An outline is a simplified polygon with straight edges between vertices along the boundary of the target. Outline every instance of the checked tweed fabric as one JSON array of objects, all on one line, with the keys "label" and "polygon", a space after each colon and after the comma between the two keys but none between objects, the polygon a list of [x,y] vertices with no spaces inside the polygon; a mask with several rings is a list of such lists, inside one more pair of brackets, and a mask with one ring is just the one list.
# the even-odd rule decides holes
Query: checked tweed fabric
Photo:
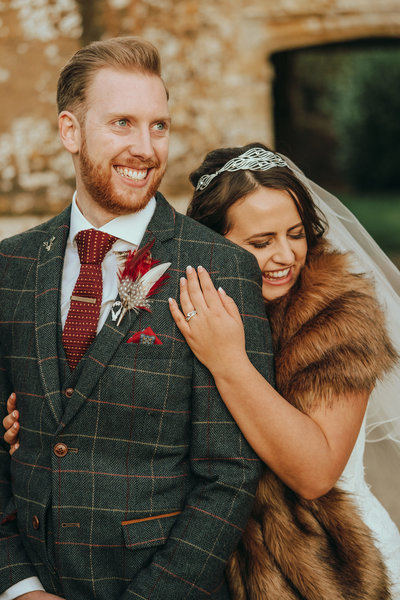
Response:
[{"label": "checked tweed fabric", "polygon": [[63,332],[63,344],[70,369],[74,370],[96,336],[102,298],[102,270],[101,265],[105,256],[118,238],[98,230],[88,229],[79,232],[75,238],[77,245],[81,266],[79,275],[71,297],[71,302]]},{"label": "checked tweed fabric", "polygon": [[[20,447],[11,458],[0,434],[0,594],[22,579],[37,575],[46,591],[68,600],[230,600],[224,574],[225,565],[240,538],[251,511],[261,466],[220,397],[210,373],[193,355],[171,317],[168,297],[179,298],[180,280],[189,264],[207,267],[216,286],[220,286],[236,301],[244,323],[248,356],[262,376],[273,382],[272,344],[261,293],[261,274],[254,256],[189,218],[174,211],[160,193],[156,193],[157,206],[140,246],[155,239],[152,256],[161,262],[171,262],[165,285],[150,300],[151,311],[128,311],[118,327],[110,315],[75,369],[69,371],[61,346],[60,287],[70,220],[70,209],[31,230],[0,242],[0,421],[6,413],[7,396],[14,390],[17,395],[21,426]],[[131,338],[148,330],[158,337],[160,344],[131,343]]]}]

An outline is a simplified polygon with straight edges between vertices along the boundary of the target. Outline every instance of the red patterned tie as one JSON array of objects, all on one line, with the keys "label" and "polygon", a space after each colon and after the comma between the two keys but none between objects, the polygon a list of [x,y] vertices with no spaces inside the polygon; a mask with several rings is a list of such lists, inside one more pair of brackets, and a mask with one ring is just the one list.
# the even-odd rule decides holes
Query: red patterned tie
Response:
[{"label": "red patterned tie", "polygon": [[117,238],[99,230],[88,229],[79,232],[75,238],[77,245],[81,266],[79,275],[71,297],[71,302],[63,332],[62,340],[69,365],[72,371],[77,365],[89,347],[96,335],[102,299],[102,269],[101,264],[105,256],[115,242]]}]

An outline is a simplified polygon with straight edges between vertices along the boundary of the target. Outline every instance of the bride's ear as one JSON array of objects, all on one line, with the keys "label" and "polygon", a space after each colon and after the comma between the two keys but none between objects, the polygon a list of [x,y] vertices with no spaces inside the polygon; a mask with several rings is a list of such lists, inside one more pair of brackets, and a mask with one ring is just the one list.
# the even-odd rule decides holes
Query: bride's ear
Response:
[{"label": "bride's ear", "polygon": [[59,130],[61,139],[64,146],[71,154],[75,154],[79,152],[81,143],[81,126],[76,116],[72,113],[68,111],[62,111],[59,115],[58,121],[59,123]]}]

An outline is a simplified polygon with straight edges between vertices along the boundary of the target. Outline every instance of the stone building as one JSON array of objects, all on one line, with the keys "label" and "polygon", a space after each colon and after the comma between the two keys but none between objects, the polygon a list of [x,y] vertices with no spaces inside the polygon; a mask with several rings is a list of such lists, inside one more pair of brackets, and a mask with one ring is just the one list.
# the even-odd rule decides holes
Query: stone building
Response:
[{"label": "stone building", "polygon": [[88,41],[118,35],[133,34],[143,36],[156,44],[162,54],[164,77],[170,90],[173,121],[169,168],[161,190],[183,211],[190,193],[187,175],[209,149],[221,145],[240,144],[259,139],[273,145],[273,112],[271,91],[274,74],[270,58],[272,53],[286,49],[306,47],[333,42],[372,37],[398,37],[400,32],[400,0],[251,0],[67,0],[1,0],[0,5],[0,78],[1,105],[0,118],[0,238],[61,209],[69,202],[73,191],[73,173],[71,160],[58,141],[55,89],[59,70],[73,52]]},{"label": "stone building", "polygon": [[[164,78],[170,90],[170,103],[173,120],[169,167],[161,189],[178,209],[184,211],[191,191],[187,176],[208,150],[221,145],[238,145],[257,139],[273,146],[274,134],[272,89],[274,74],[271,57],[276,52],[337,42],[370,38],[400,38],[400,0],[0,0],[0,238],[11,235],[32,225],[59,211],[70,201],[74,188],[72,160],[62,148],[58,138],[55,95],[58,72],[75,50],[91,40],[120,35],[133,34],[147,38],[159,48],[163,61]],[[400,514],[397,495],[385,501],[400,525]],[[382,462],[375,474],[386,477]]]}]

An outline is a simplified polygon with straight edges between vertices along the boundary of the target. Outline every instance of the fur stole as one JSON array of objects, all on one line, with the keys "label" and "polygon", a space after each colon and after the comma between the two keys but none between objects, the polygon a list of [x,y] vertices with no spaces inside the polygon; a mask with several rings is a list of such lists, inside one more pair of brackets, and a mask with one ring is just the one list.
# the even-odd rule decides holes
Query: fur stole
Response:
[{"label": "fur stole", "polygon": [[[317,500],[305,500],[290,489],[266,466],[260,480],[252,513],[240,544],[228,563],[227,576],[233,600],[390,600],[390,592],[384,565],[367,526],[363,523],[350,496],[336,487]],[[323,404],[330,407],[339,395],[346,392],[372,389],[377,379],[394,364],[396,354],[385,331],[383,315],[375,299],[371,283],[364,276],[351,274],[348,256],[330,250],[322,241],[316,248],[310,251],[297,285],[284,297],[268,305],[275,350],[276,380],[278,390],[288,401],[304,412]]]}]

